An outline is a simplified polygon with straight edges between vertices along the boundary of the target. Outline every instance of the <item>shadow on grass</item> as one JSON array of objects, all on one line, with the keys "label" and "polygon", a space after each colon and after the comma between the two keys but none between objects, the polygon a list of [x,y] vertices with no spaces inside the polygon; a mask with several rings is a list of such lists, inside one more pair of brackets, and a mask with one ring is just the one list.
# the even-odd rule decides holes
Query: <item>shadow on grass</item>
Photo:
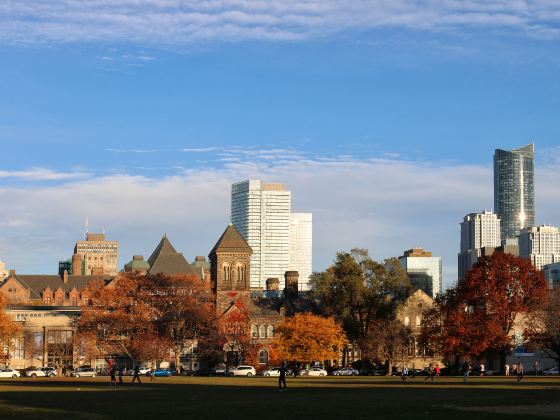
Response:
[{"label": "shadow on grass", "polygon": [[[557,400],[559,380],[534,380],[520,387],[508,379],[498,380],[473,380],[470,385],[462,386],[459,378],[445,378],[433,386],[418,377],[405,384],[400,384],[397,378],[367,378],[306,378],[288,379],[288,392],[278,392],[275,378],[162,378],[152,382],[144,380],[142,384],[125,384],[113,386],[102,377],[94,380],[71,378],[31,380],[0,381],[0,415],[15,418],[96,418],[154,418],[164,420],[179,418],[267,419],[304,418],[330,419],[359,418],[408,419],[426,415],[433,419],[472,419],[473,413],[454,410],[453,406],[459,407],[546,404]],[[476,419],[504,419],[513,417],[496,413],[476,412]],[[495,390],[486,387],[495,385]]]}]

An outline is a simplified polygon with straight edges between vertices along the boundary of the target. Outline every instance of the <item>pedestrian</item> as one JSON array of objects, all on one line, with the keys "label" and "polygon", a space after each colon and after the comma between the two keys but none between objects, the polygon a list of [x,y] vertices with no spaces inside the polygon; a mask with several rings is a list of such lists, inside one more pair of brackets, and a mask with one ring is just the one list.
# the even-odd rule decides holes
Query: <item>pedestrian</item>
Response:
[{"label": "pedestrian", "polygon": [[464,385],[465,383],[466,385],[469,374],[470,366],[468,362],[466,361],[465,361],[462,366],[463,377]]},{"label": "pedestrian", "polygon": [[141,380],[139,374],[139,367],[137,364],[134,369],[134,372],[132,382],[133,384],[137,379],[138,383],[141,383]]},{"label": "pedestrian", "polygon": [[439,364],[436,364],[435,370],[435,374],[437,378],[438,377],[440,376],[440,369]]},{"label": "pedestrian", "polygon": [[522,363],[520,361],[517,365],[517,382],[519,382],[523,379],[524,373],[524,367]]},{"label": "pedestrian", "polygon": [[116,367],[112,367],[112,369],[110,371],[110,378],[111,384],[115,384],[116,386],[116,376],[115,378],[116,371]]},{"label": "pedestrian", "polygon": [[282,361],[282,364],[279,370],[280,375],[279,378],[279,390],[280,392],[285,391],[287,390],[286,381],[286,376],[287,370],[286,363]]},{"label": "pedestrian", "polygon": [[537,376],[539,371],[539,365],[538,361],[535,361],[534,364],[535,376]]},{"label": "pedestrian", "polygon": [[121,365],[118,370],[119,384],[122,384],[123,382],[123,368]]},{"label": "pedestrian", "polygon": [[513,375],[517,375],[517,366],[518,365],[514,364],[512,366],[512,371]]},{"label": "pedestrian", "polygon": [[428,368],[428,374],[425,379],[426,382],[430,378],[433,383],[434,377],[434,369],[432,364],[430,364]]},{"label": "pedestrian", "polygon": [[406,381],[408,373],[408,368],[405,366],[403,366],[401,373],[401,379],[403,383]]},{"label": "pedestrian", "polygon": [[485,372],[485,367],[483,363],[481,363],[480,366],[480,376],[484,376]]},{"label": "pedestrian", "polygon": [[510,372],[510,368],[509,364],[506,363],[505,366],[505,375],[508,376],[509,376]]}]

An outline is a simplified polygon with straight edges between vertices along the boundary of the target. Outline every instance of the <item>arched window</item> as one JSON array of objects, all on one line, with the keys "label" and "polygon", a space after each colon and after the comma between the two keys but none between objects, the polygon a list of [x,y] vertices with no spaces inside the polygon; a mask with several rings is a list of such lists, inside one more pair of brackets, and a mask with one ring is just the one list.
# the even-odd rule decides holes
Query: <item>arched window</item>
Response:
[{"label": "arched window", "polygon": [[259,338],[266,338],[266,326],[264,325],[260,325],[259,328]]},{"label": "arched window", "polygon": [[224,265],[223,263],[223,274],[224,286],[227,288],[231,289],[232,285],[231,271],[231,267],[229,264],[225,263]]},{"label": "arched window", "polygon": [[268,338],[272,338],[274,335],[274,327],[271,325],[270,324],[267,328],[267,336]]},{"label": "arched window", "polygon": [[409,326],[410,324],[410,320],[408,316],[407,315],[404,319],[404,324],[405,326]]},{"label": "arched window", "polygon": [[416,326],[420,326],[421,324],[421,320],[420,316],[416,316]]},{"label": "arched window", "polygon": [[252,338],[258,338],[258,325],[253,324],[251,327],[251,334]]},{"label": "arched window", "polygon": [[240,289],[245,289],[246,287],[246,271],[245,267],[242,263],[238,263],[236,266],[237,284],[237,288]]},{"label": "arched window", "polygon": [[259,364],[268,364],[268,352],[265,350],[261,350],[259,353]]}]

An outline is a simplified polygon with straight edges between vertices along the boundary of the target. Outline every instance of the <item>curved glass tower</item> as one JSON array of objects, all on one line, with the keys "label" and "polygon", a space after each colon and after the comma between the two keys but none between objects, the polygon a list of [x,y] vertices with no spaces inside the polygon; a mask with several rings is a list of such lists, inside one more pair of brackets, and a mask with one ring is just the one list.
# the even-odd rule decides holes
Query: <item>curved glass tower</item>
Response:
[{"label": "curved glass tower", "polygon": [[494,204],[496,213],[501,220],[501,236],[502,242],[509,238],[516,238],[519,234],[521,229],[534,226],[535,220],[534,189],[534,144],[529,144],[527,146],[509,151],[496,149],[494,156]]}]

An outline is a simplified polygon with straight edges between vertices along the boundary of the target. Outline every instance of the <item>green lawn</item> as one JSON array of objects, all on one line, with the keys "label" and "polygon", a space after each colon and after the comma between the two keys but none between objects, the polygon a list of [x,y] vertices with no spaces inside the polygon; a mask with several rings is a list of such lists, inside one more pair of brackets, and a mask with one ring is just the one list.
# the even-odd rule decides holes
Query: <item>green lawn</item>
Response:
[{"label": "green lawn", "polygon": [[190,377],[158,378],[153,382],[143,378],[144,383],[131,385],[129,376],[126,384],[116,387],[110,386],[107,376],[93,379],[75,378],[50,379],[44,378],[0,379],[0,418],[59,419],[153,418],[164,420],[179,418],[190,419],[297,419],[301,418],[314,419],[415,419],[419,418],[468,420],[519,418],[560,418],[560,377],[527,377],[518,385],[513,378],[469,378],[469,384],[463,386],[461,377],[441,378],[435,383],[424,382],[424,378],[416,378],[402,385],[398,378],[372,377],[340,377],[288,379],[288,392],[278,392],[276,378],[224,378]]}]

